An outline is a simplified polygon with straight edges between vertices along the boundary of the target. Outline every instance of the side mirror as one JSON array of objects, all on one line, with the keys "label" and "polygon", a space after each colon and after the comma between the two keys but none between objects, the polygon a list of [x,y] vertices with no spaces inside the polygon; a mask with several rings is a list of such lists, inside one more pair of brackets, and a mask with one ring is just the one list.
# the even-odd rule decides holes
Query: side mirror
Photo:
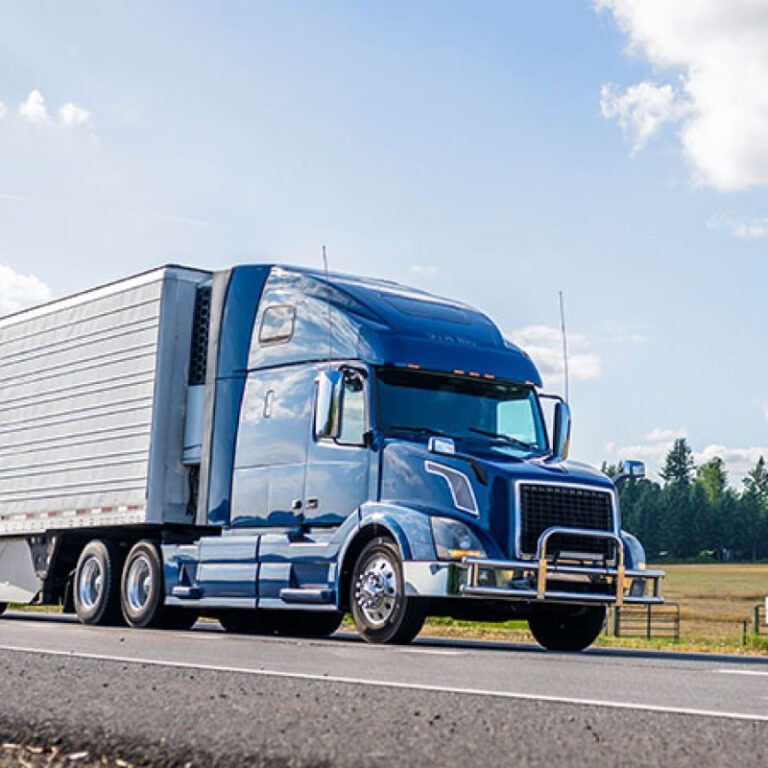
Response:
[{"label": "side mirror", "polygon": [[571,412],[569,407],[566,402],[559,401],[555,403],[553,426],[552,447],[553,458],[557,460],[567,459],[569,453],[571,425]]},{"label": "side mirror", "polygon": [[646,477],[646,470],[645,465],[642,461],[632,460],[626,460],[622,462],[621,471],[614,479],[614,484],[619,488],[627,479],[642,479]]},{"label": "side mirror", "polygon": [[317,379],[318,389],[317,394],[314,431],[316,438],[322,438],[337,439],[341,432],[341,419],[344,384],[344,375],[342,371],[321,371]]}]

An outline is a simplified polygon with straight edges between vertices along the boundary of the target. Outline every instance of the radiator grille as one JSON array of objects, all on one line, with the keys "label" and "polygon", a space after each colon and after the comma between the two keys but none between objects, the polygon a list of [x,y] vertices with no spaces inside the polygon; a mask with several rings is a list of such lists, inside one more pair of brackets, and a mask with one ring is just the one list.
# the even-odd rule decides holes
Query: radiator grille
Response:
[{"label": "radiator grille", "polygon": [[[547,528],[554,527],[577,528],[614,532],[612,495],[608,492],[556,485],[521,484],[520,489],[520,542],[521,554],[536,554],[538,538]],[[609,540],[588,538],[581,536],[555,535],[548,549],[552,554],[555,550],[610,556],[616,546]]]}]

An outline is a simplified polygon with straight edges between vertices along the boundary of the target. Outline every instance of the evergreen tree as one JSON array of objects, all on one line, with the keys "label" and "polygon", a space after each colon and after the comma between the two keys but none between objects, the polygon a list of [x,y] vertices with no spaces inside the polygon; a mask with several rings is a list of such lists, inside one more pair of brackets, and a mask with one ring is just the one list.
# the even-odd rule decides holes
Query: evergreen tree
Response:
[{"label": "evergreen tree", "polygon": [[744,487],[744,492],[740,501],[740,512],[738,524],[744,527],[745,534],[743,544],[746,548],[751,559],[755,560],[768,552],[768,490],[768,471],[764,457],[760,456],[755,466],[746,476],[743,481]]},{"label": "evergreen tree", "polygon": [[687,557],[692,555],[692,543],[690,535],[691,502],[690,493],[695,464],[692,455],[692,451],[685,438],[677,438],[667,456],[660,474],[664,482],[661,514],[660,547],[676,557]]},{"label": "evergreen tree", "polygon": [[672,448],[667,455],[663,469],[660,471],[660,475],[665,482],[665,486],[678,484],[687,486],[691,483],[695,466],[692,454],[692,451],[685,438],[679,438],[675,440]]},{"label": "evergreen tree", "polygon": [[711,504],[715,505],[719,503],[728,486],[727,473],[723,460],[720,457],[716,456],[707,462],[699,466],[696,472],[695,483],[701,486],[707,498]]}]

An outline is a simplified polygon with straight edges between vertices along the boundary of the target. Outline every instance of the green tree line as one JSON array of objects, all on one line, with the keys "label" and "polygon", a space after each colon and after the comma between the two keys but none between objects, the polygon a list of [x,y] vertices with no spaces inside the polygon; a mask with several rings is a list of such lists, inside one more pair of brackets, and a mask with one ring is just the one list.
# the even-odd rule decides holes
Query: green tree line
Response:
[{"label": "green tree line", "polygon": [[[737,490],[729,486],[725,464],[721,458],[716,457],[696,467],[691,449],[684,437],[676,440],[668,454],[660,474],[662,482],[658,483],[648,479],[627,481],[621,486],[620,495],[623,528],[637,536],[643,544],[649,557],[698,558],[753,560],[768,558],[768,468],[762,455],[744,479],[742,488]],[[604,463],[603,471],[612,476],[618,474],[620,467]]]}]

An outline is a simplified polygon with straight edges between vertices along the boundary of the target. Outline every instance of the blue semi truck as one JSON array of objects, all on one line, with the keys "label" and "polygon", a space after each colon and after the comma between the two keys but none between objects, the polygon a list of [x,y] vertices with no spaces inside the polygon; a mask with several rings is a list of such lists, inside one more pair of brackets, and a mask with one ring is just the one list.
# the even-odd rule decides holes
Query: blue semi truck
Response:
[{"label": "blue semi truck", "polygon": [[[523,618],[546,649],[581,650],[598,637],[609,605],[660,603],[660,572],[647,569],[642,545],[621,529],[615,482],[586,465],[567,461],[571,414],[566,403],[555,397],[551,425],[545,422],[539,371],[526,353],[504,339],[490,318],[467,306],[386,281],[273,265],[252,265],[215,272],[168,266],[0,319],[0,613],[10,602],[61,604],[87,624],[190,628],[199,616],[216,617],[227,631],[321,636],[333,633],[347,612],[367,642],[404,643],[415,637],[430,614],[488,621]],[[627,462],[627,475],[641,476],[642,464]]]}]

